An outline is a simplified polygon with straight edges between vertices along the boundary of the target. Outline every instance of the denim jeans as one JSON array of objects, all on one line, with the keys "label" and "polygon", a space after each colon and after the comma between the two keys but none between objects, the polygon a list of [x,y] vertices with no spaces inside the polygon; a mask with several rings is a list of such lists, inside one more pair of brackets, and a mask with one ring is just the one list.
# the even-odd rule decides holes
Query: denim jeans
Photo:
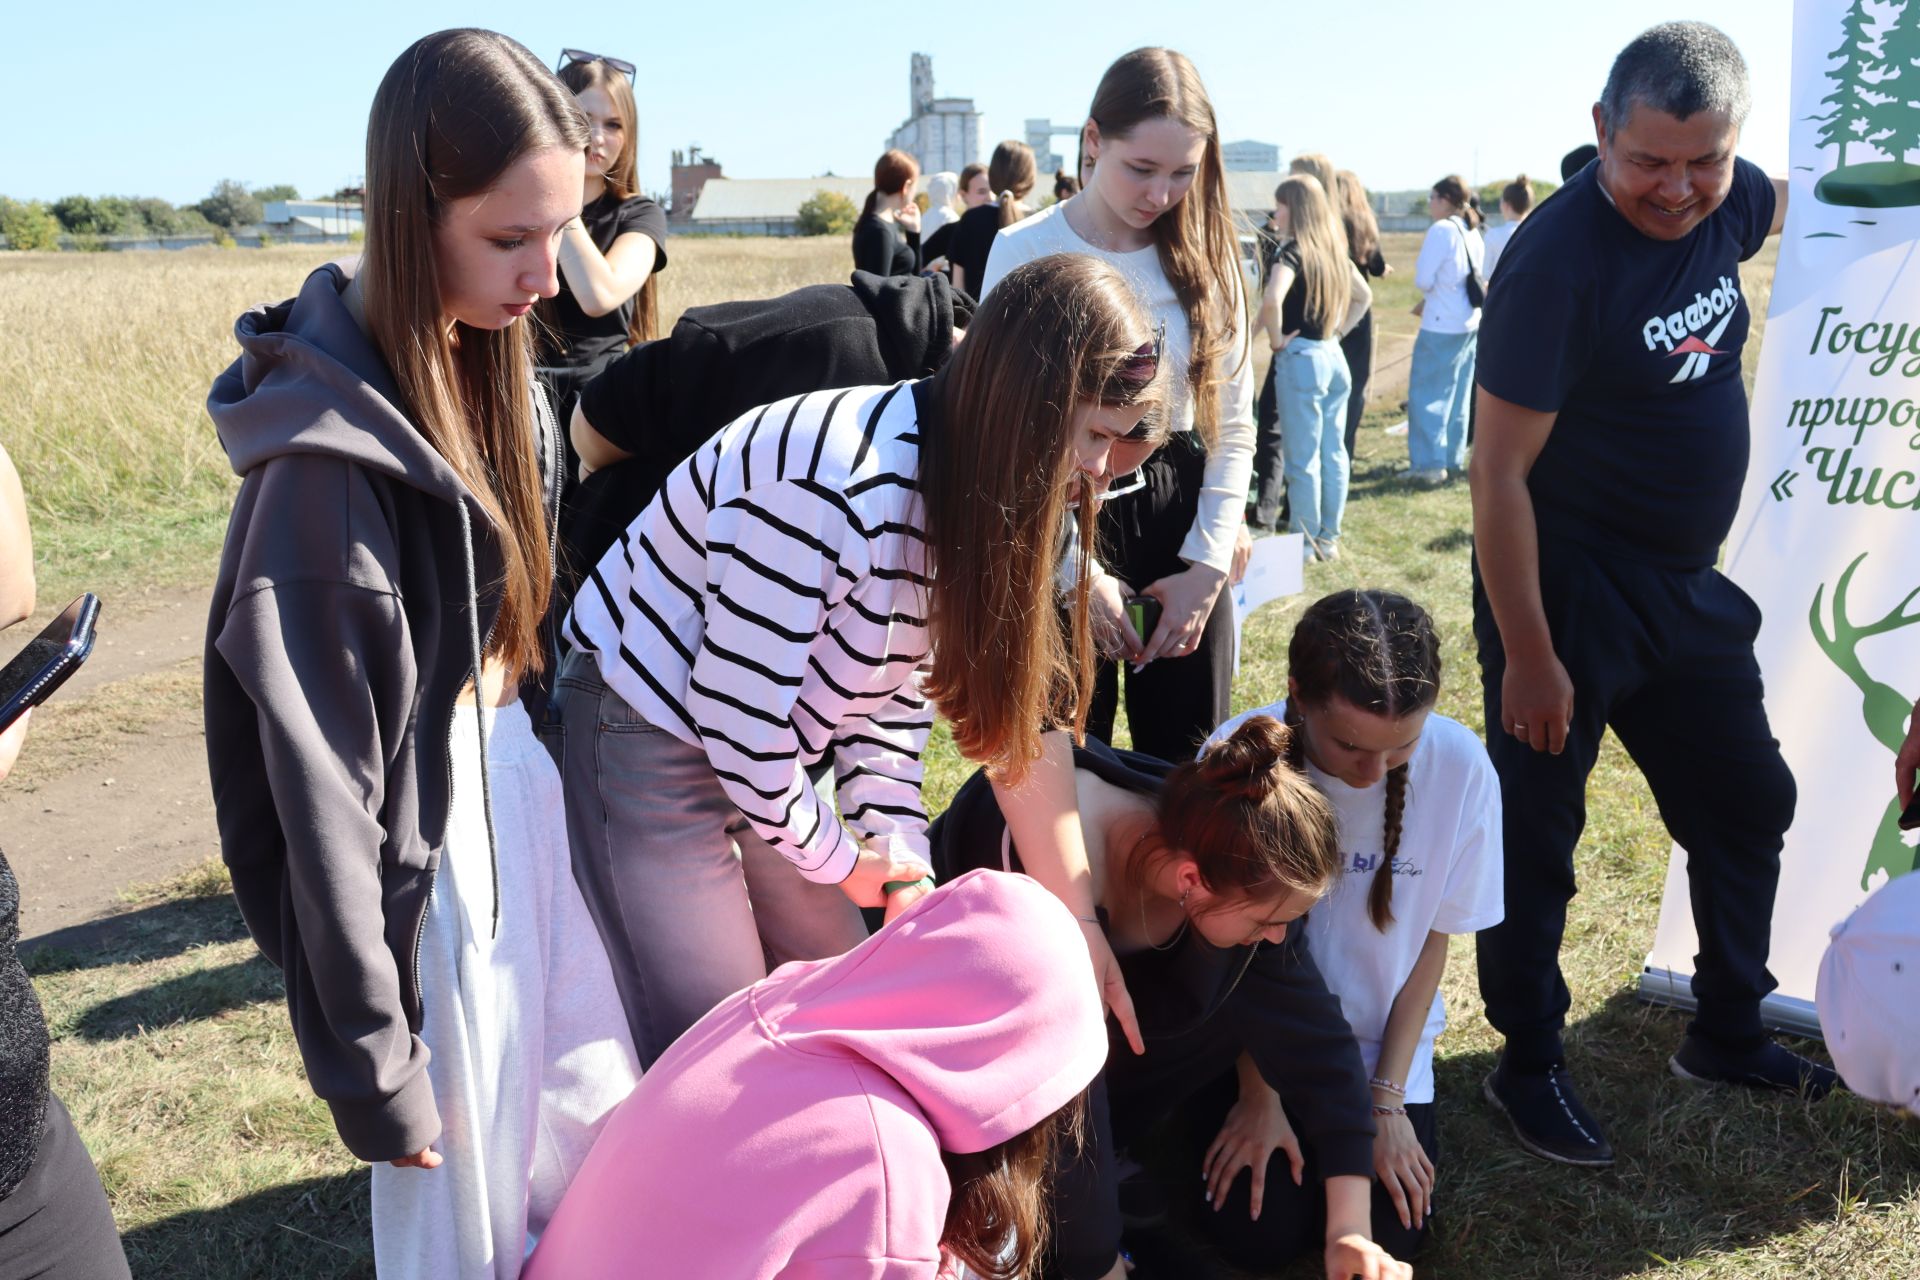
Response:
[{"label": "denim jeans", "polygon": [[681,1033],[728,996],[765,977],[771,964],[841,955],[868,936],[860,912],[837,886],[807,882],[790,862],[757,836],[726,796],[704,751],[647,722],[603,682],[593,656],[574,652],[562,663],[545,732],[562,775],[574,873],[605,945],[641,1064],[649,1067]]},{"label": "denim jeans", "polygon": [[1350,380],[1346,359],[1336,340],[1295,338],[1274,356],[1276,397],[1283,447],[1287,494],[1291,510],[1290,528],[1318,542],[1336,542],[1348,493],[1350,466],[1345,437]]},{"label": "denim jeans", "polygon": [[1469,418],[1474,391],[1474,371],[1478,333],[1446,334],[1422,329],[1417,336],[1410,367],[1408,448],[1413,470],[1461,469],[1465,468]]}]

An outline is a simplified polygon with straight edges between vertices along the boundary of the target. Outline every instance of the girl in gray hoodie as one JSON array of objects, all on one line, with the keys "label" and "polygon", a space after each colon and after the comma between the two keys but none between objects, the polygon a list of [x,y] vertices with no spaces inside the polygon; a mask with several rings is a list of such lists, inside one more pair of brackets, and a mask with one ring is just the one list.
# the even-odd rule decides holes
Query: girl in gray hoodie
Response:
[{"label": "girl in gray hoodie", "polygon": [[537,629],[552,581],[553,420],[532,386],[523,314],[553,292],[560,229],[579,212],[587,126],[566,90],[524,47],[488,31],[428,35],[396,60],[377,92],[368,131],[366,252],[356,272],[322,267],[291,301],[245,313],[235,326],[243,356],[216,381],[208,406],[241,483],[214,593],[204,674],[208,751],[223,851],[243,915],[263,952],[282,968],[304,1065],[350,1151],[373,1163],[373,1236],[381,1277],[513,1277],[609,1111],[638,1077],[606,957],[569,871],[558,778],[514,694],[541,662]]}]

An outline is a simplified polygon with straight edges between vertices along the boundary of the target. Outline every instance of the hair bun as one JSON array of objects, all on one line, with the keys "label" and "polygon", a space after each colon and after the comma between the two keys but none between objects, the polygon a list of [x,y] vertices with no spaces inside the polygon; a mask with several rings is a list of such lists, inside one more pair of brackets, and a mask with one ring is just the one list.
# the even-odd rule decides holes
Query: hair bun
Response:
[{"label": "hair bun", "polygon": [[1292,730],[1276,718],[1263,714],[1250,717],[1230,734],[1207,750],[1201,763],[1206,778],[1224,799],[1247,799],[1257,805],[1267,797],[1278,782],[1278,768],[1287,760],[1292,739]]}]

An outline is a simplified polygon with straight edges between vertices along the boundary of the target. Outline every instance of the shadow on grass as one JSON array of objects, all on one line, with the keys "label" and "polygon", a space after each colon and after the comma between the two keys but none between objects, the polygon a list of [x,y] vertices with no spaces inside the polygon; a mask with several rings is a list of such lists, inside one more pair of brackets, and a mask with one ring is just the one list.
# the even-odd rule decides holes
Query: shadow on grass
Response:
[{"label": "shadow on grass", "polygon": [[293,1183],[242,1198],[217,1209],[187,1211],[128,1231],[122,1238],[133,1275],[141,1280],[336,1280],[368,1280],[375,1275],[371,1247],[368,1171]]},{"label": "shadow on grass", "polygon": [[280,971],[257,954],[244,961],[180,975],[89,1007],[74,1024],[73,1032],[82,1039],[97,1041],[130,1038],[151,1028],[212,1018],[222,1013],[263,1002],[277,1002],[284,996]]},{"label": "shadow on grass", "polygon": [[[1611,1170],[1581,1170],[1541,1161],[1520,1151],[1507,1124],[1482,1098],[1482,1082],[1496,1062],[1492,1051],[1457,1055],[1437,1062],[1442,1154],[1435,1239],[1422,1260],[1422,1274],[1438,1278],[1514,1274],[1607,1278],[1637,1273],[1672,1260],[1728,1254],[1835,1221],[1837,1205],[1863,1192],[1871,1203],[1920,1195],[1920,1127],[1845,1094],[1810,1104],[1799,1098],[1693,1085],[1673,1077],[1666,1062],[1688,1024],[1685,1013],[1641,1004],[1624,988],[1567,1033],[1569,1067],[1584,1098],[1608,1132],[1618,1159]],[[1789,1041],[1798,1051],[1820,1054],[1818,1044]]]},{"label": "shadow on grass", "polygon": [[[1837,1229],[1838,1207],[1887,1214],[1889,1202],[1920,1197],[1920,1126],[1845,1094],[1810,1104],[1797,1098],[1691,1085],[1670,1075],[1666,1060],[1687,1026],[1687,1014],[1643,1005],[1624,989],[1567,1032],[1569,1062],[1578,1088],[1609,1133],[1618,1157],[1611,1170],[1580,1170],[1539,1160],[1519,1149],[1504,1118],[1493,1112],[1480,1091],[1497,1055],[1486,1050],[1443,1057],[1436,1063],[1441,1145],[1432,1236],[1414,1267],[1421,1280],[1485,1280],[1490,1277],[1554,1277],[1558,1280],[1610,1280],[1660,1269],[1664,1261],[1722,1259],[1714,1275],[1748,1274],[1736,1257],[1792,1234],[1791,1256],[1802,1263],[1820,1250],[1803,1233]],[[1245,1280],[1318,1280],[1323,1274],[1317,1253],[1271,1271],[1227,1273]],[[1802,1269],[1790,1274],[1865,1276],[1867,1271]],[[1752,1268],[1755,1276],[1787,1275],[1762,1263]],[[1789,1041],[1798,1051],[1819,1053],[1818,1045]],[[1897,1266],[1874,1274],[1920,1274]]]},{"label": "shadow on grass", "polygon": [[242,940],[248,935],[233,898],[225,894],[174,898],[109,917],[26,939],[18,949],[28,973],[43,976],[117,964],[142,963],[176,956],[196,946]]}]

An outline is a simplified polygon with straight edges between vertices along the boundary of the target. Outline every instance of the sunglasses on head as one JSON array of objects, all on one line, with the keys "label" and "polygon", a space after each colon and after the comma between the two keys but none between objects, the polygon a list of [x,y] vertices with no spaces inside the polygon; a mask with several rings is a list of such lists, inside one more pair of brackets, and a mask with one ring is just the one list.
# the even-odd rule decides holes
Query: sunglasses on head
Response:
[{"label": "sunglasses on head", "polygon": [[1117,373],[1118,377],[1132,386],[1141,387],[1152,381],[1157,374],[1164,347],[1166,328],[1165,319],[1160,319],[1156,324],[1153,338],[1139,346],[1121,365]]},{"label": "sunglasses on head", "polygon": [[624,74],[633,83],[636,77],[636,68],[634,64],[624,60],[577,49],[568,48],[562,50],[560,64],[556,67],[556,71],[575,63],[603,62],[615,70]]}]

